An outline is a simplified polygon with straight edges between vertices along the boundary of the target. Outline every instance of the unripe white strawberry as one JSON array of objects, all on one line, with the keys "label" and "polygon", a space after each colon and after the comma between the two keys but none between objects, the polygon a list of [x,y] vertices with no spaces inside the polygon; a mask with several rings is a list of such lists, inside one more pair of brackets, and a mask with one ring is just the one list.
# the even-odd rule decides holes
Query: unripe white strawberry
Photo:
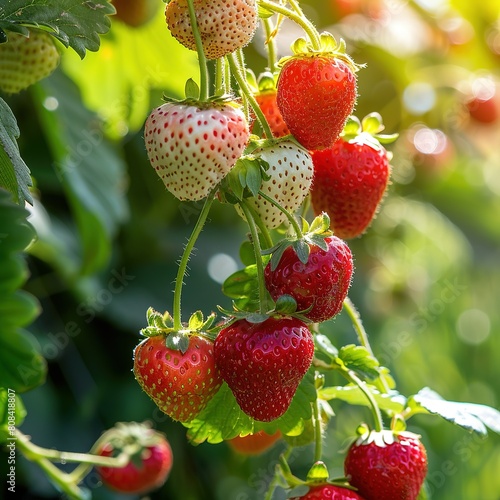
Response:
[{"label": "unripe white strawberry", "polygon": [[227,103],[218,104],[213,102],[194,105],[178,103],[167,103],[153,110],[145,123],[145,141],[149,160],[169,191],[181,201],[195,201],[203,199],[225,177],[241,155],[249,139],[249,126],[244,114],[239,108]]},{"label": "unripe white strawberry", "polygon": [[[271,178],[262,182],[261,191],[275,201],[289,212],[293,214],[302,204],[309,192],[312,183],[314,170],[311,156],[309,152],[296,143],[289,140],[283,140],[271,145],[253,151],[252,155],[259,156],[269,164],[267,173]],[[286,215],[277,207],[259,195],[256,197],[248,198],[248,202],[257,212],[266,226],[271,229],[277,227],[286,220]],[[241,209],[237,208],[238,212],[242,215]]]},{"label": "unripe white strawberry", "polygon": [[9,94],[17,93],[51,74],[59,64],[60,56],[51,35],[37,30],[30,30],[29,37],[13,32],[8,32],[8,41],[0,45],[0,89]]},{"label": "unripe white strawberry", "polygon": [[[256,4],[255,0],[232,0],[228,1],[216,0],[194,0],[194,6],[199,30],[206,59],[217,59],[235,51],[239,48],[246,46],[252,39],[257,27],[258,17]],[[172,0],[167,5],[165,14],[167,26],[174,37],[183,45],[189,49],[196,50],[196,45],[192,30],[187,3],[187,0]]]}]

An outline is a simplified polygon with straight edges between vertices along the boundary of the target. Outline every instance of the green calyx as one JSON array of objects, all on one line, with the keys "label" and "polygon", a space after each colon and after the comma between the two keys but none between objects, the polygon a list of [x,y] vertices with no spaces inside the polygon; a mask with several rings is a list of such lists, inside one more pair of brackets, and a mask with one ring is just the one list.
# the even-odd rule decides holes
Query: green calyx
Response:
[{"label": "green calyx", "polygon": [[176,329],[174,326],[174,320],[168,311],[162,314],[150,307],[147,309],[147,321],[148,325],[139,332],[146,337],[152,337],[160,335],[165,335],[165,343],[168,348],[181,351],[183,354],[187,351],[189,344],[189,337],[192,335],[197,335],[213,340],[216,331],[211,329],[216,317],[215,313],[211,313],[206,319],[201,311],[197,311],[192,314],[187,324],[183,325],[183,329]]},{"label": "green calyx", "polygon": [[288,465],[283,464],[283,461],[280,461],[280,468],[283,476],[290,488],[289,497],[296,497],[296,495],[305,495],[308,491],[309,488],[327,485],[336,486],[354,491],[358,491],[354,487],[350,485],[346,477],[330,480],[329,479],[329,472],[327,467],[323,461],[316,461],[309,470],[307,476],[306,481],[304,481],[291,474]]},{"label": "green calyx", "polygon": [[381,115],[375,111],[365,116],[361,121],[355,116],[350,116],[345,125],[341,136],[342,140],[350,143],[369,146],[376,150],[384,150],[383,144],[388,144],[392,143],[398,138],[399,134],[380,134],[385,128]]},{"label": "green calyx", "polygon": [[274,73],[267,71],[260,73],[257,78],[255,74],[251,69],[247,68],[246,71],[246,80],[252,92],[256,94],[270,92],[276,92],[276,86],[279,74],[278,72]]},{"label": "green calyx", "polygon": [[270,167],[267,161],[265,161],[259,153],[264,150],[273,146],[277,145],[281,142],[292,142],[303,149],[303,147],[291,136],[287,136],[279,138],[260,139],[253,135],[243,154],[237,161],[230,171],[221,182],[219,192],[219,197],[220,201],[236,204],[245,198],[258,196],[263,182],[269,180],[270,176],[267,173]]},{"label": "green calyx", "polygon": [[262,252],[264,255],[271,254],[271,270],[275,270],[285,250],[291,246],[299,259],[303,264],[307,264],[309,258],[311,246],[317,246],[326,251],[329,249],[325,239],[333,234],[330,228],[330,220],[327,214],[324,212],[313,219],[310,225],[304,218],[302,221],[302,234],[281,240],[278,244]]},{"label": "green calyx", "polygon": [[[243,319],[250,323],[255,324],[263,323],[270,318],[295,318],[307,323],[311,323],[311,321],[304,316],[311,308],[303,311],[297,311],[297,302],[291,295],[281,295],[276,301],[273,308],[265,312],[255,311],[246,311],[238,308],[233,301],[233,309],[229,310],[218,306],[219,311],[228,318],[224,325],[224,327],[228,326],[235,321]],[[268,302],[272,302],[270,298]]]},{"label": "green calyx", "polygon": [[156,445],[164,440],[164,435],[151,428],[150,424],[146,423],[128,422],[118,422],[113,428],[109,429],[102,434],[97,444],[108,444],[113,447],[112,456],[117,457],[122,454],[126,454],[131,462],[139,469],[142,465],[142,454],[145,449]]},{"label": "green calyx", "polygon": [[361,424],[358,428],[356,432],[359,436],[355,441],[356,445],[368,445],[372,443],[380,447],[385,447],[398,442],[400,437],[404,437],[416,440],[420,439],[420,436],[414,433],[407,431],[381,430],[383,431],[370,430],[366,424]]},{"label": "green calyx", "polygon": [[191,78],[186,81],[185,88],[185,97],[181,100],[165,94],[162,96],[162,100],[166,103],[175,103],[180,105],[195,106],[201,109],[208,109],[220,106],[230,105],[236,108],[240,108],[242,106],[235,99],[234,95],[228,93],[221,95],[213,95],[204,100],[200,97],[200,88],[196,82]]},{"label": "green calyx", "polygon": [[302,37],[295,40],[291,46],[291,49],[294,55],[283,57],[277,65],[282,66],[290,59],[298,57],[322,57],[339,59],[348,65],[352,72],[355,73],[364,67],[365,65],[357,64],[346,51],[346,42],[341,38],[338,42],[333,35],[327,32],[320,33],[320,44],[319,48],[315,48],[311,42]]}]

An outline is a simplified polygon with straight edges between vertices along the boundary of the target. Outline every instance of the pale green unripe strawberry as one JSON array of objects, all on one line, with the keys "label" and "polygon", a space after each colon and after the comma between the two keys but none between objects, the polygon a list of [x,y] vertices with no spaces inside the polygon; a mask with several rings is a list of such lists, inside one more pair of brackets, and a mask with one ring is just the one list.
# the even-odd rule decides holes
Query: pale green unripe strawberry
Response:
[{"label": "pale green unripe strawberry", "polygon": [[60,55],[51,35],[38,30],[31,30],[28,37],[12,32],[8,32],[8,41],[0,45],[0,89],[4,92],[10,94],[17,93],[51,74],[59,64]]}]

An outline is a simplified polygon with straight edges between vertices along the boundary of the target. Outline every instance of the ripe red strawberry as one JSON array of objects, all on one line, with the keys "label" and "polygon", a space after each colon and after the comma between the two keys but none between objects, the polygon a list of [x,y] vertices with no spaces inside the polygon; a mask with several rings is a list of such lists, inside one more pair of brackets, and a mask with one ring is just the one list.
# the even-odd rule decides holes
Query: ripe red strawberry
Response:
[{"label": "ripe red strawberry", "polygon": [[239,319],[220,331],[215,341],[214,352],[217,366],[243,411],[255,420],[264,421],[272,421],[285,413],[289,406],[300,382],[311,365],[314,351],[314,344],[312,335],[306,324],[296,318],[289,317],[269,318],[260,323],[251,323],[245,319]]},{"label": "ripe red strawberry", "polygon": [[96,454],[105,457],[117,457],[124,452],[129,454],[131,460],[124,466],[118,468],[114,467],[96,466],[96,470],[104,484],[111,489],[121,493],[136,494],[142,494],[161,487],[167,479],[173,464],[173,454],[170,446],[164,435],[142,424],[130,423],[119,423],[116,427],[105,432],[101,438]]},{"label": "ripe red strawberry", "polygon": [[[266,172],[270,179],[262,181],[261,192],[273,199],[290,213],[294,213],[302,204],[310,190],[314,169],[311,156],[308,152],[294,142],[287,140],[283,140],[255,150],[252,155],[262,158],[270,166]],[[254,209],[268,228],[276,228],[286,220],[286,216],[277,207],[259,195],[255,197],[248,198],[248,202]]]},{"label": "ripe red strawberry", "polygon": [[354,66],[346,59],[327,53],[314,53],[310,54],[298,54],[287,60],[283,66],[277,84],[277,104],[285,122],[293,136],[308,150],[319,150],[331,147],[342,131],[348,117],[353,111],[357,96],[357,83],[354,71]]},{"label": "ripe red strawberry", "polygon": [[408,432],[402,432],[395,434],[391,431],[377,432],[373,431],[360,438],[349,448],[344,466],[346,476],[349,478],[351,484],[356,487],[366,500],[416,500],[418,496],[427,472],[427,453],[418,436]]},{"label": "ripe red strawberry", "polygon": [[331,228],[337,236],[343,239],[355,238],[363,233],[370,224],[375,215],[388,184],[390,173],[389,159],[386,150],[380,145],[376,145],[371,141],[364,141],[361,136],[350,141],[339,139],[332,148],[313,152],[313,157],[315,181],[311,191],[311,201],[315,213],[327,212],[331,221]]},{"label": "ripe red strawberry", "polygon": [[307,494],[300,497],[296,497],[292,500],[362,500],[364,499],[354,491],[350,489],[339,486],[328,484],[324,484],[316,486],[312,486]]},{"label": "ripe red strawberry", "polygon": [[266,119],[270,127],[274,137],[278,138],[291,134],[285,122],[277,105],[276,96],[276,90],[267,91],[261,92],[255,95],[256,100]]},{"label": "ripe red strawberry", "polygon": [[250,434],[242,437],[238,436],[227,441],[229,446],[235,451],[244,455],[259,455],[273,446],[281,437],[281,433],[279,430],[272,434],[271,435],[261,430],[253,434]]},{"label": "ripe red strawberry", "polygon": [[184,352],[166,347],[165,335],[157,335],[144,340],[134,350],[134,374],[139,384],[163,412],[175,420],[186,422],[192,420],[207,404],[222,384],[222,380],[218,370],[215,365],[213,343],[205,338],[197,335],[190,335],[188,349]]},{"label": "ripe red strawberry", "polygon": [[180,200],[196,201],[206,197],[209,193],[227,174],[237,161],[246,146],[249,136],[248,122],[241,110],[229,104],[201,103],[194,105],[175,103],[166,103],[152,111],[145,124],[145,140],[149,160],[169,191]]},{"label": "ripe red strawberry", "polygon": [[324,239],[329,249],[325,250],[315,245],[310,245],[310,253],[306,264],[302,262],[292,246],[288,246],[283,253],[275,269],[273,269],[272,262],[268,263],[265,269],[265,278],[266,286],[271,296],[275,301],[282,295],[290,295],[297,301],[297,310],[302,311],[312,307],[304,316],[314,322],[320,322],[328,320],[340,312],[351,282],[353,270],[353,261],[351,252],[347,244],[336,236],[331,236]]},{"label": "ripe red strawberry", "polygon": [[[205,55],[209,59],[217,59],[233,52],[247,45],[253,37],[257,26],[258,17],[255,0],[232,0],[228,2],[220,0],[194,0],[194,5],[198,27]],[[196,45],[192,30],[188,9],[187,0],[172,0],[166,7],[166,18],[167,26],[173,36],[183,45],[189,49],[196,50]]]},{"label": "ripe red strawberry", "polygon": [[52,36],[44,32],[36,30],[30,30],[29,37],[13,32],[8,32],[8,42],[0,44],[0,89],[9,94],[17,93],[51,74],[59,64],[60,55],[54,43]]}]

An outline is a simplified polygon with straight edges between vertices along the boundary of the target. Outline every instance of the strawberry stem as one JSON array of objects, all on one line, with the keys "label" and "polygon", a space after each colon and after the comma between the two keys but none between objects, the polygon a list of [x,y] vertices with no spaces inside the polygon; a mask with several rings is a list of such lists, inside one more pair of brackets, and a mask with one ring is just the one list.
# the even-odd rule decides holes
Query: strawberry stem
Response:
[{"label": "strawberry stem", "polygon": [[303,29],[309,38],[312,46],[315,51],[321,51],[321,39],[317,30],[309,19],[304,14],[296,2],[290,2],[294,9],[293,11],[285,7],[266,0],[259,0],[259,5],[266,10],[284,15],[297,24]]},{"label": "strawberry stem", "polygon": [[281,483],[280,479],[285,479],[285,484],[282,485],[286,487],[290,485],[288,485],[287,477],[293,477],[287,461],[290,457],[294,447],[287,447],[280,456],[280,460],[279,464],[275,467],[274,471],[274,475],[270,481],[268,489],[264,498],[264,500],[272,500],[274,496],[274,492],[277,486]]},{"label": "strawberry stem", "polygon": [[270,203],[275,206],[283,213],[284,213],[291,225],[296,235],[297,240],[301,240],[303,236],[302,231],[297,221],[294,216],[283,207],[275,200],[264,193],[260,189],[258,194],[264,199]]},{"label": "strawberry stem", "polygon": [[253,218],[259,229],[261,233],[263,238],[265,241],[266,249],[274,247],[274,243],[268,228],[263,222],[259,215],[255,211],[252,206],[248,205],[248,209],[251,211]]},{"label": "strawberry stem", "polygon": [[[358,339],[361,345],[366,348],[366,349],[372,357],[376,359],[368,338],[368,335],[363,325],[359,312],[348,296],[343,303],[343,307],[346,312],[350,318],[354,329],[357,333]],[[382,377],[378,377],[381,382],[381,388],[383,392],[388,393],[390,389],[389,388],[386,380]]]},{"label": "strawberry stem", "polygon": [[[30,438],[16,428],[16,445],[27,459],[37,464],[53,482],[58,485],[62,492],[66,493],[72,499],[82,500],[87,498],[86,494],[77,486],[94,465],[99,465],[107,467],[123,467],[129,462],[130,458],[127,453],[123,453],[116,457],[105,457],[91,454],[67,452],[51,449],[41,447],[31,442]],[[77,462],[81,464],[71,473],[66,473],[54,465],[53,461],[62,463],[67,462]],[[74,473],[83,469],[85,469],[85,474]]]},{"label": "strawberry stem", "polygon": [[227,57],[232,73],[245,97],[252,108],[259,122],[266,137],[270,138],[274,137],[269,125],[254,96],[243,74],[238,60],[236,55],[233,53],[227,56]]},{"label": "strawberry stem", "polygon": [[265,34],[266,40],[267,56],[269,71],[274,74],[277,70],[277,54],[275,36],[275,29],[269,17],[262,20],[262,24]]},{"label": "strawberry stem", "polygon": [[316,398],[316,400],[313,404],[314,431],[315,435],[315,442],[314,461],[316,462],[320,460],[322,456],[322,435],[320,415],[319,406],[319,398]]},{"label": "strawberry stem", "polygon": [[219,58],[216,60],[215,75],[215,95],[222,95],[226,94],[225,81],[225,62],[224,58]]},{"label": "strawberry stem", "polygon": [[190,236],[183,253],[180,261],[178,271],[175,282],[173,312],[173,327],[176,331],[180,331],[182,328],[181,303],[181,299],[183,282],[190,256],[196,241],[203,228],[218,188],[218,186],[213,189],[206,199],[195,226]]},{"label": "strawberry stem", "polygon": [[249,228],[256,262],[257,274],[259,286],[259,313],[264,314],[268,311],[267,304],[268,301],[267,296],[267,290],[265,286],[264,272],[264,268],[262,260],[261,249],[257,227],[251,211],[246,201],[242,199],[239,203],[243,212]]},{"label": "strawberry stem", "polygon": [[192,31],[195,40],[200,72],[200,91],[199,100],[203,102],[208,101],[209,97],[209,76],[207,64],[207,60],[205,55],[196,17],[196,14],[194,6],[194,0],[187,0],[188,9]]},{"label": "strawberry stem", "polygon": [[372,412],[374,418],[375,430],[379,432],[383,430],[383,421],[381,412],[379,407],[373,395],[370,390],[366,387],[366,383],[362,380],[351,370],[341,370],[341,372],[348,380],[356,385],[364,394],[368,400],[371,408]]}]

